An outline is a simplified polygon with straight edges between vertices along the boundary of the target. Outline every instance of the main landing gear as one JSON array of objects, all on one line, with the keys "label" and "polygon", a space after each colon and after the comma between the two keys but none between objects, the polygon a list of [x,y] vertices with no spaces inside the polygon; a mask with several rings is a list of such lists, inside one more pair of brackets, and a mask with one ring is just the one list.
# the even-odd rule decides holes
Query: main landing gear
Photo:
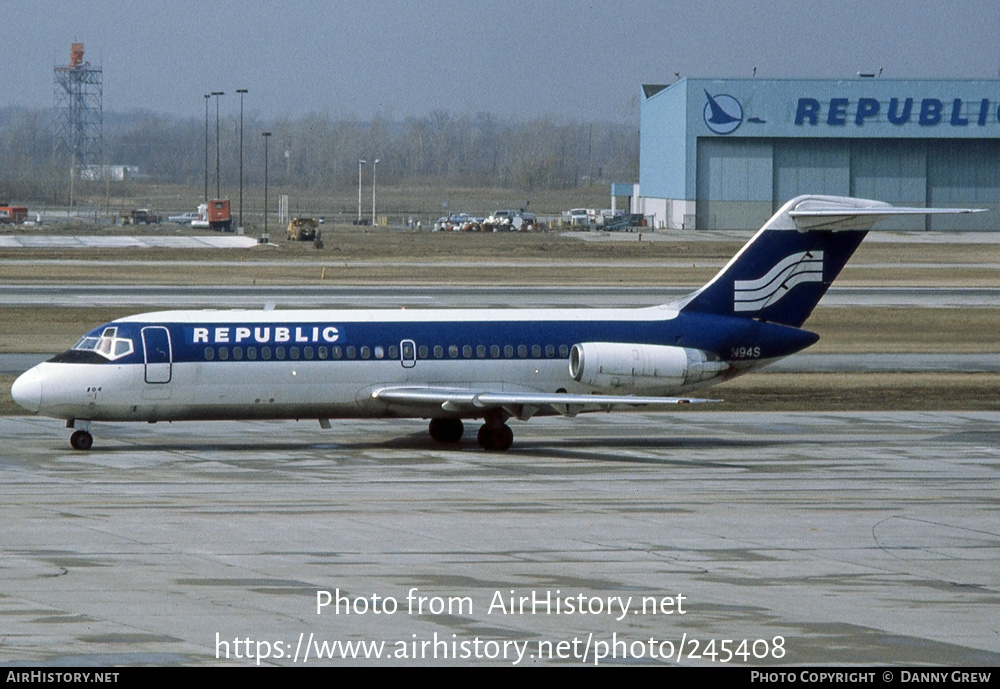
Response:
[{"label": "main landing gear", "polygon": [[460,419],[446,418],[435,418],[430,421],[429,428],[429,435],[436,441],[442,443],[457,443],[462,437],[464,430],[464,425]]},{"label": "main landing gear", "polygon": [[[502,413],[490,413],[484,419],[484,423],[480,428],[477,434],[477,441],[480,447],[489,451],[504,451],[511,447],[513,440],[513,432],[505,422],[506,418]],[[462,437],[464,430],[464,425],[460,419],[444,418],[435,418],[430,421],[429,428],[429,433],[434,440],[443,443],[457,443]]]},{"label": "main landing gear", "polygon": [[502,422],[496,427],[491,427],[489,423],[484,423],[480,428],[477,435],[477,442],[484,450],[505,451],[511,447],[513,440],[513,432],[507,424]]}]

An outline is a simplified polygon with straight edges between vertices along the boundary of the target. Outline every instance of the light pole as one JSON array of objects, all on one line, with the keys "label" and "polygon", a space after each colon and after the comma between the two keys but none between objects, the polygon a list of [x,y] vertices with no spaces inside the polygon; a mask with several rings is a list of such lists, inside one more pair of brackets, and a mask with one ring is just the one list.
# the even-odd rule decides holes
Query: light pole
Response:
[{"label": "light pole", "polygon": [[376,165],[381,161],[377,158],[373,160],[373,178],[372,201],[372,225],[373,227],[377,226],[376,219],[375,211],[376,185]]},{"label": "light pole", "polygon": [[209,100],[212,96],[209,94],[204,94],[205,104],[205,140],[204,155],[205,159],[204,174],[204,201],[207,205],[208,199],[208,141],[209,135],[208,112]]},{"label": "light pole", "polygon": [[362,196],[361,183],[362,167],[367,161],[359,158],[358,163],[358,212],[357,225],[361,226],[362,204]]},{"label": "light pole", "polygon": [[243,106],[243,98],[244,94],[248,93],[248,89],[237,89],[236,91],[240,96],[240,129],[239,172],[239,226],[241,232],[244,225],[243,220],[243,115],[244,111]]},{"label": "light pole", "polygon": [[224,92],[218,91],[220,92],[212,92],[211,95],[216,97],[216,154],[216,199],[220,198],[220,140],[219,117],[219,98],[217,97],[224,95]]},{"label": "light pole", "polygon": [[265,184],[264,197],[264,233],[263,237],[265,241],[269,241],[268,224],[268,140],[271,135],[271,132],[263,132],[262,135],[264,137],[265,151],[265,171],[264,180]]}]

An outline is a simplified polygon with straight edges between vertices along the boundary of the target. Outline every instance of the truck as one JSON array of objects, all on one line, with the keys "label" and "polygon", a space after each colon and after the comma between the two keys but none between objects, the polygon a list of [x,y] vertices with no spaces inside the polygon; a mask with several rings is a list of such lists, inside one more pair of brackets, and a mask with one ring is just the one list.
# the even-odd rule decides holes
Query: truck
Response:
[{"label": "truck", "polygon": [[8,203],[4,202],[0,204],[0,224],[19,224],[27,221],[27,207],[21,206],[13,206]]},{"label": "truck", "polygon": [[295,241],[312,241],[317,238],[319,221],[315,218],[309,217],[292,217],[288,225],[287,235],[288,240]]},{"label": "truck", "polygon": [[153,213],[148,209],[135,209],[128,211],[120,211],[119,216],[123,225],[138,225],[159,224],[161,221],[161,217]]},{"label": "truck", "polygon": [[232,219],[229,199],[211,199],[207,205],[207,218],[209,228],[214,230],[227,232],[232,230]]},{"label": "truck", "polygon": [[590,225],[596,218],[596,214],[594,210],[583,208],[575,208],[577,209],[572,209],[567,213],[569,220],[569,224],[574,226],[581,225]]}]

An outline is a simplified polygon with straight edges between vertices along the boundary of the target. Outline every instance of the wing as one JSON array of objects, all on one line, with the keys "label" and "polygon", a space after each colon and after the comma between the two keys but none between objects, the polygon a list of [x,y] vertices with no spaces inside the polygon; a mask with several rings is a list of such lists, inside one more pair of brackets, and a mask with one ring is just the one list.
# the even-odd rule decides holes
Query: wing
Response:
[{"label": "wing", "polygon": [[389,387],[373,390],[372,398],[394,406],[438,408],[447,412],[473,415],[492,408],[502,408],[519,420],[526,420],[539,413],[573,416],[579,413],[597,411],[633,411],[639,407],[664,407],[681,404],[718,402],[722,400],[673,397],[650,397],[627,395],[619,396],[599,394],[583,395],[556,393],[479,391],[463,388],[422,387]]}]

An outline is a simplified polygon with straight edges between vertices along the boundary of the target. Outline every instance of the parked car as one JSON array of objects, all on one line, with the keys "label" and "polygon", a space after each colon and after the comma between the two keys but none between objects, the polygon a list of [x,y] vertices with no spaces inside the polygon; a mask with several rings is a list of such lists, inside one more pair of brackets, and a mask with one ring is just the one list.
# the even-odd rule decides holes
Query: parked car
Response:
[{"label": "parked car", "polygon": [[169,216],[167,221],[182,224],[189,224],[193,221],[199,219],[199,214],[195,212],[188,212],[179,215]]}]

